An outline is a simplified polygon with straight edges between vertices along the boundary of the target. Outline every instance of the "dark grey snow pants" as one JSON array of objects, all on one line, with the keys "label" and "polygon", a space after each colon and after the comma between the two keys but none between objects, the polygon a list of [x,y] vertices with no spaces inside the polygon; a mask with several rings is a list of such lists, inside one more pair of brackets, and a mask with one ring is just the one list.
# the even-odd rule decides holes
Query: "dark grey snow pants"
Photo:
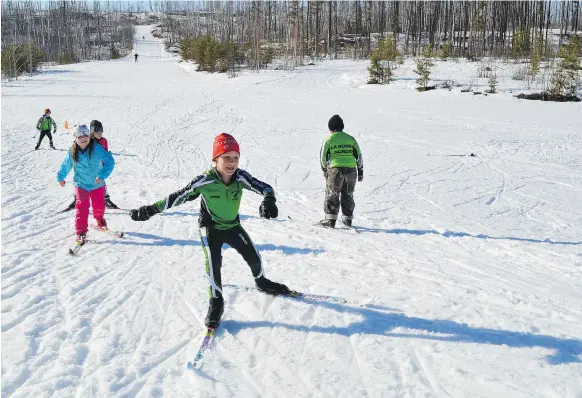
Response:
[{"label": "dark grey snow pants", "polygon": [[357,177],[357,169],[347,167],[327,168],[326,185],[326,192],[324,205],[325,219],[337,219],[341,207],[343,219],[352,220],[355,206],[354,197],[353,198]]}]

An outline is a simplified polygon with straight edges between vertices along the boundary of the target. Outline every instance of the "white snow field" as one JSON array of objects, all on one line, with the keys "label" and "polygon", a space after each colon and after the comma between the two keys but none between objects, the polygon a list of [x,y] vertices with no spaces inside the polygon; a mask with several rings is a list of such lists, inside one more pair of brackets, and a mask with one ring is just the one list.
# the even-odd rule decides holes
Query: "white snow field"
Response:
[{"label": "white snow field", "polygon": [[[399,80],[387,86],[366,86],[368,62],[324,62],[290,71],[245,72],[236,78],[200,72],[163,51],[163,44],[141,26],[136,33],[137,64],[131,55],[121,60],[50,67],[38,75],[2,83],[2,210],[2,397],[259,397],[582,397],[582,106],[574,103],[548,103],[518,100],[507,92],[487,97],[461,93],[460,89],[414,92],[412,68],[397,71]],[[376,296],[369,306],[311,303],[225,287],[226,307],[222,324],[199,372],[186,369],[202,341],[208,294],[197,222],[199,199],[142,222],[133,222],[124,211],[107,211],[110,228],[125,231],[126,237],[118,240],[95,230],[88,235],[102,244],[88,243],[75,258],[66,252],[74,243],[74,212],[54,215],[73,199],[72,174],[63,189],[56,183],[56,173],[73,139],[62,125],[101,120],[117,165],[107,184],[113,201],[126,210],[151,203],[180,188],[210,166],[213,137],[222,131],[232,133],[241,145],[241,167],[275,187],[280,216],[273,221],[259,218],[260,195],[245,192],[240,219],[261,253],[267,276],[300,291],[341,296],[354,301]],[[312,225],[323,216],[324,180],[318,162],[320,145],[327,133],[328,118],[337,113],[343,117],[346,131],[358,139],[364,155],[365,179],[356,186],[356,230],[330,230]],[[249,268],[232,248],[224,248],[223,284],[254,285]],[[35,152],[35,123],[48,106],[59,126],[52,152],[46,139]],[[439,63],[435,79],[470,80],[469,63]]]}]

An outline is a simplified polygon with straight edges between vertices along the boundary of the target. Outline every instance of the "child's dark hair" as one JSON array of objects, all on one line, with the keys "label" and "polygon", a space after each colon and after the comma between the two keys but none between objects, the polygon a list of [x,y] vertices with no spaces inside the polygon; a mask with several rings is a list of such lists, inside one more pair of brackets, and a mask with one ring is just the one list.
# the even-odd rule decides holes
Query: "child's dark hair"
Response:
[{"label": "child's dark hair", "polygon": [[[79,149],[78,144],[74,142],[71,148],[71,154],[72,158],[75,163],[78,162],[78,153]],[[89,143],[88,146],[87,145],[89,157],[91,157],[94,146],[94,140],[95,139],[91,138]]]}]

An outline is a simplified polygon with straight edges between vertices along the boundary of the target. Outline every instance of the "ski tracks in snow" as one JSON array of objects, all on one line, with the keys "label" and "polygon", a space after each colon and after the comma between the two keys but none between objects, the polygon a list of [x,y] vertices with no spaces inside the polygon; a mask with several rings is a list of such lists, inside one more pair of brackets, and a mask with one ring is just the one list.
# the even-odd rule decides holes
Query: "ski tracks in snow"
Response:
[{"label": "ski tracks in snow", "polygon": [[[70,183],[64,190],[57,186],[53,176],[65,153],[58,151],[30,151],[30,126],[21,123],[38,114],[39,103],[3,93],[2,164],[2,282],[3,396],[182,396],[191,392],[200,396],[430,396],[470,396],[476,379],[483,391],[519,392],[527,396],[535,385],[550,385],[541,395],[576,396],[577,365],[557,355],[560,366],[548,366],[545,357],[562,338],[579,339],[581,322],[579,256],[579,157],[582,147],[576,134],[547,126],[545,111],[511,123],[477,117],[474,109],[495,103],[492,97],[464,109],[473,115],[451,115],[457,100],[434,93],[422,94],[360,87],[366,69],[341,62],[292,71],[271,71],[228,80],[216,75],[187,73],[171,59],[159,63],[162,43],[147,39],[137,65],[130,58],[88,69],[83,64],[70,66],[76,73],[54,78],[50,86],[33,79],[34,89],[50,98],[59,121],[102,119],[117,163],[109,184],[113,200],[125,208],[149,204],[182,187],[209,165],[213,136],[222,131],[233,132],[241,143],[242,165],[258,178],[274,185],[281,215],[276,221],[258,218],[259,195],[246,194],[241,210],[243,224],[259,248],[268,276],[297,290],[355,298],[376,295],[377,307],[367,309],[313,304],[247,292],[226,291],[227,305],[222,325],[200,373],[187,372],[185,365],[196,351],[207,306],[202,254],[196,224],[198,203],[161,214],[144,223],[132,222],[122,213],[107,213],[109,223],[125,230],[128,238],[87,245],[75,259],[64,253],[73,236],[72,215],[50,216],[71,194]],[[326,120],[336,112],[343,116],[348,132],[357,136],[365,156],[365,180],[356,186],[355,230],[328,230],[311,224],[323,216],[324,181],[318,167],[319,148],[326,133]],[[222,280],[242,284],[252,281],[246,264],[230,249],[226,250]],[[79,76],[93,83],[95,100],[78,103],[57,93],[78,90]],[[55,135],[58,149],[70,145],[69,135]],[[444,321],[451,335],[434,332]],[[538,121],[547,127],[532,127]]]}]

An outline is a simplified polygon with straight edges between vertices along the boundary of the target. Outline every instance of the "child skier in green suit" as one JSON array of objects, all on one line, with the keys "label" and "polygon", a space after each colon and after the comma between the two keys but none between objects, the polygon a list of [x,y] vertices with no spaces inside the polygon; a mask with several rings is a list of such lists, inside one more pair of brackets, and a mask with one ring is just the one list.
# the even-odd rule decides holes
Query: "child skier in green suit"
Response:
[{"label": "child skier in green suit", "polygon": [[205,322],[206,328],[216,328],[219,324],[224,308],[221,274],[222,256],[221,251],[223,244],[227,244],[241,254],[251,269],[258,291],[275,295],[290,295],[291,292],[287,286],[272,281],[266,278],[263,270],[261,258],[251,239],[240,223],[239,210],[243,188],[265,196],[259,210],[260,216],[269,219],[278,217],[275,194],[271,186],[254,178],[247,172],[238,168],[240,154],[239,145],[231,135],[223,133],[215,137],[213,148],[213,167],[192,180],[186,187],[151,205],[141,207],[130,211],[131,218],[135,221],[145,221],[155,214],[202,196],[199,224],[201,240],[206,259],[206,271],[209,281],[209,292],[210,296],[209,307]]},{"label": "child skier in green suit", "polygon": [[55,122],[52,118],[50,109],[46,108],[42,117],[38,120],[36,128],[40,133],[38,141],[35,147],[35,150],[38,150],[42,141],[45,136],[47,136],[49,140],[50,148],[55,149],[53,142],[51,131],[54,128],[53,134],[57,132],[57,126]]}]

